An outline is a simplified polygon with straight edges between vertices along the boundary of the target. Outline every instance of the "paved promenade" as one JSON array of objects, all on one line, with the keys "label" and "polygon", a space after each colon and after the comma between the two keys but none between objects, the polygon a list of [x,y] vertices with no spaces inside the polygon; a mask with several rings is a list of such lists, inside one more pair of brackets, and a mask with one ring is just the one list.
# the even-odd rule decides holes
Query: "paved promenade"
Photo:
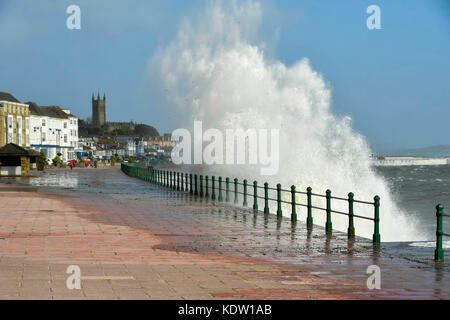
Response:
[{"label": "paved promenade", "polygon": [[[439,299],[450,297],[450,280],[447,265],[437,268],[433,263],[401,258],[402,245],[383,246],[382,251],[375,250],[370,242],[361,239],[349,244],[344,234],[334,232],[332,238],[325,238],[323,228],[317,227],[310,233],[300,221],[295,226],[287,219],[282,220],[227,206],[215,206],[182,193],[166,190],[126,176],[116,168],[108,169],[50,170],[42,173],[40,178],[20,179],[0,179],[0,299],[414,299],[418,298]],[[366,267],[373,264],[381,267],[381,290],[368,290],[366,284]],[[69,265],[78,265],[81,270],[81,290],[69,290],[66,285],[67,276],[66,270]]]}]

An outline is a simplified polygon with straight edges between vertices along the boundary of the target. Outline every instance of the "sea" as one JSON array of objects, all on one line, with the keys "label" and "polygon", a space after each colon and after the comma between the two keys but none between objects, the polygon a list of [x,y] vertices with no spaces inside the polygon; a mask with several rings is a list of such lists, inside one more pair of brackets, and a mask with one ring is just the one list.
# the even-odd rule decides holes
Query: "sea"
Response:
[{"label": "sea", "polygon": [[[403,212],[405,212],[407,217],[411,217],[411,223],[415,223],[417,229],[425,240],[435,241],[436,237],[436,205],[440,204],[444,205],[444,212],[450,214],[450,165],[442,165],[440,166],[407,166],[375,167],[378,174],[384,177],[388,183],[395,201]],[[450,218],[444,218],[444,232],[450,233]]]}]

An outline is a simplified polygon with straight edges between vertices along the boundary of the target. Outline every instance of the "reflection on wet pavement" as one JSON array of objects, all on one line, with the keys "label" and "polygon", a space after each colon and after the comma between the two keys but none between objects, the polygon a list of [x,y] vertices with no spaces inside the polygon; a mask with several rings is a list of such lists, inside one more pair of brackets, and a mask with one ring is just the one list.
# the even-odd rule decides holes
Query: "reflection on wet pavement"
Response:
[{"label": "reflection on wet pavement", "polygon": [[379,265],[382,271],[383,288],[434,290],[438,296],[450,288],[449,266],[447,262],[442,264],[435,264],[433,260],[433,248],[422,248],[410,246],[406,243],[382,243],[381,249],[373,246],[370,240],[359,238],[349,242],[345,233],[335,232],[330,236],[326,235],[323,226],[314,226],[313,230],[307,230],[305,222],[293,223],[288,219],[240,208],[192,196],[188,193],[173,191],[125,176],[117,169],[51,170],[41,173],[40,178],[0,180],[2,184],[8,183],[30,185],[38,188],[42,192],[72,194],[92,200],[98,198],[100,193],[103,201],[111,201],[132,210],[137,211],[149,219],[135,223],[134,228],[147,228],[166,241],[157,247],[165,250],[207,252],[227,255],[257,258],[304,267],[321,277],[344,277],[360,280],[367,279],[366,268],[370,265]]}]

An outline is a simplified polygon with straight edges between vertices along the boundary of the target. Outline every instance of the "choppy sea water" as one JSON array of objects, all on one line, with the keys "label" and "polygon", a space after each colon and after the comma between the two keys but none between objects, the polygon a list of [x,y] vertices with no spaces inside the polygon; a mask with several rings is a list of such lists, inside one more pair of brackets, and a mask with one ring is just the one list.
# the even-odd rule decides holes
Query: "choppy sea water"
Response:
[{"label": "choppy sea water", "polygon": [[[427,240],[435,241],[436,235],[436,211],[435,207],[439,203],[444,205],[444,212],[450,214],[450,166],[406,166],[402,167],[377,167],[376,171],[388,181],[391,192],[396,202],[412,221],[415,221],[419,232],[423,234]],[[450,218],[444,218],[444,232],[450,233]],[[434,242],[430,243],[420,243],[417,245],[426,246],[435,246]],[[450,242],[450,238],[445,238],[447,246]]]}]

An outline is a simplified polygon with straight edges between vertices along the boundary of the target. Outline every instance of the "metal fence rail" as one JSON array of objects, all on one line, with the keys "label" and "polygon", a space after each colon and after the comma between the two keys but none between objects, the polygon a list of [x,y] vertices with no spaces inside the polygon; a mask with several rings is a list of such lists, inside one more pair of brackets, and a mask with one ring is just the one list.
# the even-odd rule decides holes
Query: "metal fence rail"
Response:
[{"label": "metal fence rail", "polygon": [[[307,209],[307,216],[306,223],[308,228],[312,228],[313,224],[312,209],[321,210],[326,213],[326,220],[325,227],[326,233],[332,233],[332,214],[344,215],[348,216],[348,227],[347,232],[348,238],[354,238],[355,234],[354,218],[373,221],[374,225],[374,231],[372,239],[374,244],[380,244],[380,238],[379,224],[380,220],[380,197],[376,195],[373,202],[358,200],[354,199],[354,195],[351,191],[346,198],[332,196],[331,190],[326,190],[325,194],[321,194],[313,193],[311,187],[306,188],[306,191],[297,191],[293,184],[289,190],[281,188],[281,184],[277,184],[275,188],[270,187],[266,181],[263,186],[259,186],[257,181],[253,181],[253,185],[249,185],[247,179],[240,182],[236,177],[231,181],[229,177],[223,179],[220,175],[217,180],[215,176],[201,175],[168,170],[164,170],[151,167],[143,167],[121,164],[121,170],[127,175],[168,188],[179,191],[186,191],[193,195],[221,202],[230,202],[233,200],[234,204],[238,204],[242,201],[242,207],[248,207],[249,196],[253,200],[252,207],[253,211],[258,211],[258,199],[263,200],[264,205],[263,213],[270,214],[269,201],[276,202],[277,206],[276,213],[278,217],[282,217],[282,204],[288,204],[291,208],[291,221],[297,221],[297,206],[304,207]],[[374,214],[372,218],[360,215],[354,214],[354,203],[373,206],[373,210]],[[332,208],[332,201],[348,201],[348,212],[339,211]],[[318,207],[313,205],[313,197],[326,198],[326,207]],[[307,203],[302,203],[296,202],[296,194],[306,195]],[[289,193],[292,201],[282,200],[282,192]],[[275,198],[269,198],[269,190],[277,193]],[[258,195],[258,191],[263,191],[263,196]],[[253,190],[249,194],[249,189]],[[241,195],[242,200],[238,199]]]},{"label": "metal fence rail", "polygon": [[444,207],[442,204],[438,204],[436,207],[437,224],[436,233],[436,242],[435,257],[435,261],[444,261],[443,239],[443,235],[444,236],[450,237],[450,234],[444,233],[443,230],[443,217],[450,217],[450,215],[444,213]]}]

